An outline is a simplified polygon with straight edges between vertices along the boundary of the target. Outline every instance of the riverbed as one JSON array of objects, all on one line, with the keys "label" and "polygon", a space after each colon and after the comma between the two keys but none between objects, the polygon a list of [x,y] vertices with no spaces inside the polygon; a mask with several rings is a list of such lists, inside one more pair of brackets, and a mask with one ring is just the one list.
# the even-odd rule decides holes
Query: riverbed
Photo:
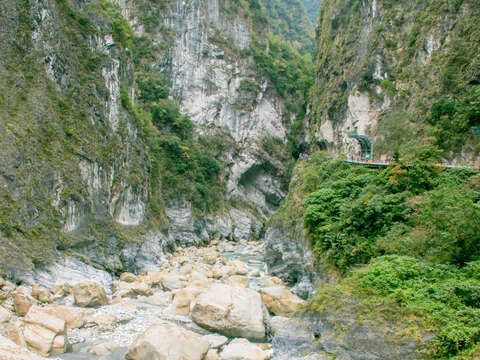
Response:
[{"label": "riverbed", "polygon": [[[184,279],[196,279],[197,283],[203,281],[209,285],[217,283],[244,287],[260,294],[265,298],[265,291],[270,291],[274,294],[279,291],[287,294],[286,304],[276,303],[272,305],[265,316],[266,334],[264,341],[251,341],[260,347],[265,355],[264,359],[284,360],[305,359],[329,359],[325,354],[312,354],[314,347],[314,335],[306,323],[302,324],[300,320],[287,321],[304,302],[289,291],[288,287],[277,278],[269,276],[263,257],[263,242],[237,243],[224,241],[215,242],[207,247],[180,249],[168,256],[168,260],[163,264],[159,264],[159,270],[172,275]],[[124,359],[128,348],[136,338],[154,324],[161,323],[173,324],[202,336],[215,334],[214,330],[200,326],[192,319],[191,312],[196,299],[192,299],[190,310],[179,308],[176,299],[179,289],[172,289],[176,284],[152,286],[152,295],[117,297],[118,281],[107,291],[113,294],[111,303],[104,306],[86,310],[85,326],[68,331],[69,352],[51,357],[56,360],[83,360],[88,359],[117,360]],[[210,358],[221,359],[222,351],[233,338],[227,335],[226,343],[215,348]],[[75,306],[73,294],[57,300],[64,305]],[[139,279],[148,279],[147,271]]]}]

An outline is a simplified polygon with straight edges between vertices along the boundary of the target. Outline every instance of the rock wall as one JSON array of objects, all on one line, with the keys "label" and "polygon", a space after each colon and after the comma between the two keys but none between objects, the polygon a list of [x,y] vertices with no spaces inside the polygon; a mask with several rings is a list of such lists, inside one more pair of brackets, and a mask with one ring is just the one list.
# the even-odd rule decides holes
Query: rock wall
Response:
[{"label": "rock wall", "polygon": [[317,171],[312,163],[299,160],[293,172],[289,188],[289,192],[279,209],[268,221],[265,232],[265,261],[269,273],[282,279],[285,283],[289,284],[297,295],[303,298],[309,298],[316,293],[315,284],[317,279],[325,280],[330,279],[329,275],[322,271],[322,266],[315,258],[312,250],[311,243],[304,225],[303,217],[304,213],[303,202],[305,195],[308,191],[308,184],[312,182],[309,177]]},{"label": "rock wall", "polygon": [[[41,273],[80,261],[114,272],[155,266],[174,247],[204,243],[215,237],[237,240],[259,238],[263,233],[264,221],[278,206],[286,191],[281,179],[282,163],[263,154],[262,145],[265,138],[278,138],[285,141],[290,119],[281,100],[266,80],[253,71],[254,60],[247,52],[253,30],[248,18],[228,11],[228,4],[213,0],[173,1],[160,13],[158,26],[148,29],[144,4],[140,1],[116,1],[124,17],[129,21],[137,36],[146,36],[159,49],[149,66],[152,71],[165,73],[171,80],[171,98],[179,102],[182,111],[189,114],[200,134],[221,130],[235,143],[225,156],[226,168],[222,170],[227,183],[227,198],[235,199],[235,208],[228,203],[218,214],[197,214],[181,194],[166,203],[164,220],[152,219],[149,206],[149,151],[135,118],[125,107],[125,101],[136,103],[135,65],[130,48],[118,38],[119,21],[109,4],[98,0],[87,3],[80,1],[9,0],[0,5],[0,47],[6,51],[0,62],[0,88],[5,95],[0,100],[2,110],[0,140],[0,194],[4,202],[0,230],[2,252],[14,256],[0,260],[0,271],[11,277],[31,280],[34,267]],[[245,84],[255,84],[255,94],[245,90]],[[55,260],[65,253],[72,257],[67,262]],[[230,42],[219,44],[219,37]]]},{"label": "rock wall", "polygon": [[[0,182],[3,201],[2,212],[1,247],[5,254],[12,254],[12,258],[3,257],[2,270],[10,275],[22,272],[28,273],[33,264],[55,259],[57,250],[94,247],[99,254],[108,249],[114,255],[118,236],[117,225],[128,226],[138,225],[145,221],[148,198],[148,177],[140,174],[147,174],[149,165],[144,142],[131,117],[121,106],[120,83],[133,84],[133,64],[121,45],[113,45],[110,24],[101,16],[81,17],[84,2],[16,1],[3,2],[1,9],[1,46],[4,51],[0,66],[2,77],[1,88],[9,97],[2,100],[0,147],[2,152]],[[97,230],[108,223],[107,230],[98,240]],[[118,264],[108,266],[113,271]]]},{"label": "rock wall", "polygon": [[[309,120],[310,142],[321,148],[336,154],[360,155],[360,147],[357,141],[349,137],[347,133],[352,132],[369,136],[374,142],[374,157],[391,157],[395,151],[405,154],[409,149],[396,144],[414,139],[419,142],[436,144],[445,151],[443,156],[456,163],[474,163],[477,158],[476,140],[469,126],[476,126],[476,122],[471,120],[466,129],[457,124],[451,128],[443,128],[429,120],[432,104],[442,99],[450,99],[459,104],[474,94],[479,72],[477,55],[469,45],[478,32],[477,20],[474,15],[474,2],[468,1],[452,4],[445,1],[429,2],[392,3],[388,1],[372,0],[352,5],[346,1],[326,1],[322,3],[317,31],[317,70],[315,90],[312,96],[312,112]],[[454,146],[446,145],[439,134],[442,130],[460,138],[460,145]],[[404,135],[397,129],[403,127],[409,135]]]},{"label": "rock wall", "polygon": [[[228,3],[220,4],[219,0],[173,1],[169,7],[169,12],[164,21],[166,26],[174,35],[173,43],[162,60],[161,66],[172,80],[171,96],[178,100],[183,111],[188,113],[197,126],[198,132],[207,132],[211,129],[220,128],[232,137],[236,143],[235,153],[231,153],[229,160],[227,189],[229,197],[239,197],[259,207],[264,215],[269,216],[279,204],[269,200],[285,197],[285,191],[275,174],[254,170],[263,164],[263,159],[259,158],[262,140],[273,137],[285,141],[288,128],[287,114],[282,99],[278,97],[269,85],[268,80],[261,77],[253,70],[255,60],[249,55],[238,55],[249,48],[252,36],[252,29],[248,18],[228,11]],[[256,93],[244,93],[241,85],[249,82],[255,84],[258,88]],[[219,36],[228,42],[228,46],[219,42]]]}]

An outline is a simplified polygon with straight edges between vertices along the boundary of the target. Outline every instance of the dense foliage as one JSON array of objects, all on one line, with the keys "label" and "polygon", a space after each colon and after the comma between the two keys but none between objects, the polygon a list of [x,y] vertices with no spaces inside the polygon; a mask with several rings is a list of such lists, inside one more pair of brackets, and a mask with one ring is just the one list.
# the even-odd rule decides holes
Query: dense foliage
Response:
[{"label": "dense foliage", "polygon": [[[444,0],[412,1],[377,1],[373,12],[370,3],[346,0],[324,0],[321,6],[319,23],[317,29],[316,87],[312,99],[311,128],[319,129],[326,120],[336,123],[342,122],[347,116],[349,106],[348,97],[358,90],[369,98],[370,108],[378,110],[380,130],[394,127],[400,131],[399,123],[410,130],[410,139],[420,142],[429,137],[442,150],[444,158],[455,158],[460,151],[475,157],[480,151],[479,139],[472,134],[472,127],[478,126],[479,103],[480,63],[478,56],[478,45],[480,38],[480,23],[478,19],[478,0],[448,1]],[[373,131],[369,134],[387,146],[374,147],[377,155],[387,154],[391,156],[396,151],[387,144],[398,142],[396,134],[386,131],[379,134]],[[403,122],[399,121],[398,113],[403,115]]]},{"label": "dense foliage", "polygon": [[315,191],[307,196],[305,202],[305,223],[313,237],[316,251],[337,267],[344,271],[356,264],[366,263],[372,257],[386,253],[417,255],[436,263],[448,263],[462,266],[469,261],[476,260],[480,255],[480,208],[478,204],[480,197],[477,186],[478,178],[472,176],[465,170],[450,170],[444,171],[421,164],[411,166],[400,162],[382,171],[360,167],[352,168],[345,164],[333,161],[326,161],[320,168],[322,180]]},{"label": "dense foliage", "polygon": [[480,177],[466,170],[443,170],[433,167],[427,157],[411,165],[400,161],[391,167],[382,170],[351,166],[340,161],[326,160],[316,155],[309,166],[316,172],[315,182],[311,185],[304,202],[304,222],[313,240],[314,251],[321,262],[347,275],[341,283],[367,302],[393,303],[407,313],[418,316],[418,325],[436,334],[435,340],[430,343],[429,352],[434,357],[446,357],[470,351],[478,344],[480,332],[478,317],[480,313],[478,265],[480,258]]},{"label": "dense foliage", "polygon": [[458,152],[461,150],[467,137],[472,136],[472,127],[480,127],[480,86],[476,85],[467,87],[461,96],[451,98],[447,97],[433,103],[431,109],[431,114],[427,119],[429,123],[433,126],[432,133],[435,138],[438,145],[446,151],[451,150]]},{"label": "dense foliage", "polygon": [[270,29],[273,34],[282,38],[293,44],[302,54],[309,53],[313,53],[315,48],[313,34],[313,24],[307,16],[305,8],[301,0],[263,0],[269,20]]},{"label": "dense foliage", "polygon": [[220,144],[217,137],[201,137],[194,134],[194,125],[187,115],[181,113],[178,105],[168,98],[169,86],[167,79],[161,74],[139,72],[136,75],[139,103],[133,107],[124,89],[122,95],[122,105],[132,114],[143,133],[148,146],[151,166],[150,173],[150,207],[154,216],[161,217],[163,213],[164,200],[173,200],[181,194],[187,200],[191,201],[195,211],[212,211],[218,209],[222,202],[224,194],[224,184],[220,177],[221,172],[220,157],[228,142]]},{"label": "dense foliage", "polygon": [[375,258],[368,267],[363,268],[354,272],[347,278],[346,282],[352,284],[360,297],[369,297],[371,301],[389,302],[395,304],[405,312],[413,314],[420,319],[419,323],[422,327],[435,333],[436,337],[430,345],[428,355],[437,358],[447,358],[464,352],[463,358],[470,357],[468,353],[478,345],[480,333],[480,265],[479,261],[467,263],[465,267],[461,268],[429,264],[412,257],[391,255]]},{"label": "dense foliage", "polygon": [[302,0],[308,16],[314,25],[317,23],[321,1],[319,0]]}]

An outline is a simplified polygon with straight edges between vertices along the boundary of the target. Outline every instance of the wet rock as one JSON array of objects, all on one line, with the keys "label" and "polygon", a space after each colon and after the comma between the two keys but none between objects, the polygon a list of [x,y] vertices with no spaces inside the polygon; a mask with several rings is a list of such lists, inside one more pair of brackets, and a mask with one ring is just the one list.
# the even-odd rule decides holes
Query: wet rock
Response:
[{"label": "wet rock", "polygon": [[157,359],[180,360],[203,360],[209,349],[209,343],[200,336],[190,331],[184,329],[175,325],[160,323],[151,326],[143,333],[137,337],[133,344],[129,348],[125,358],[132,360],[146,360]]},{"label": "wet rock", "polygon": [[220,354],[220,360],[266,360],[271,358],[273,354],[264,351],[258,346],[249,342],[247,339],[235,339],[229,343]]},{"label": "wet rock", "polygon": [[36,300],[30,295],[30,291],[26,288],[22,286],[20,286],[15,290],[14,295],[14,303],[15,311],[18,316],[25,316],[25,315],[33,304],[36,304]]},{"label": "wet rock", "polygon": [[3,360],[43,360],[43,358],[31,352],[15,343],[9,339],[0,335],[0,359]]},{"label": "wet rock", "polygon": [[305,301],[301,299],[285,287],[281,286],[273,286],[275,287],[262,288],[260,291],[263,301],[270,312],[276,315],[286,316],[290,316],[294,314],[302,305],[305,305]]},{"label": "wet rock", "polygon": [[218,332],[231,337],[244,337],[256,341],[262,341],[265,337],[264,317],[262,309],[262,301],[260,295],[253,290],[237,286],[232,286],[221,284],[215,284],[209,289],[202,293],[197,297],[192,310],[192,318],[198,325]]},{"label": "wet rock", "polygon": [[89,281],[85,281],[76,284],[73,288],[73,293],[76,305],[82,307],[94,307],[106,305],[108,301],[106,294],[105,289],[97,283]]},{"label": "wet rock", "polygon": [[25,317],[24,339],[29,349],[32,349],[43,356],[47,356],[66,352],[67,345],[66,322],[63,320],[53,316],[38,306],[32,306]]},{"label": "wet rock", "polygon": [[77,308],[72,307],[68,306],[53,304],[51,304],[44,307],[43,310],[53,316],[63,319],[66,323],[68,329],[73,329],[80,328],[84,326],[84,316],[83,311]]}]

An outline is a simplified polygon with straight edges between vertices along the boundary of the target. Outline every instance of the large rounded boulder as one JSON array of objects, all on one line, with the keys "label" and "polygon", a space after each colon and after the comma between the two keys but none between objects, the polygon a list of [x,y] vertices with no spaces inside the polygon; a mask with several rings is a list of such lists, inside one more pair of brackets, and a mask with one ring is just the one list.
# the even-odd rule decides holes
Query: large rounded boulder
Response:
[{"label": "large rounded boulder", "polygon": [[76,305],[82,307],[94,307],[106,305],[108,302],[107,296],[104,288],[97,283],[90,281],[84,281],[76,284],[73,288],[73,293]]},{"label": "large rounded boulder", "polygon": [[272,313],[279,316],[291,316],[303,306],[307,303],[306,302],[294,294],[287,288],[278,284],[277,286],[274,286],[261,289],[260,291],[263,300],[268,310]]},{"label": "large rounded boulder", "polygon": [[130,346],[126,355],[126,359],[133,360],[152,360],[157,359],[180,360],[202,360],[206,355],[210,347],[209,342],[197,334],[172,324],[160,323],[151,326],[143,333],[137,337],[133,344]]},{"label": "large rounded boulder", "polygon": [[272,351],[265,351],[257,345],[251,343],[245,339],[233,339],[224,349],[220,355],[220,360],[267,360],[272,357],[273,353]]},{"label": "large rounded boulder", "polygon": [[196,299],[191,314],[194,322],[203,327],[223,334],[230,337],[241,337],[256,341],[260,341],[264,340],[266,333],[264,322],[264,315],[261,296],[256,291],[239,286],[233,286],[222,284],[216,284],[200,294]]}]

